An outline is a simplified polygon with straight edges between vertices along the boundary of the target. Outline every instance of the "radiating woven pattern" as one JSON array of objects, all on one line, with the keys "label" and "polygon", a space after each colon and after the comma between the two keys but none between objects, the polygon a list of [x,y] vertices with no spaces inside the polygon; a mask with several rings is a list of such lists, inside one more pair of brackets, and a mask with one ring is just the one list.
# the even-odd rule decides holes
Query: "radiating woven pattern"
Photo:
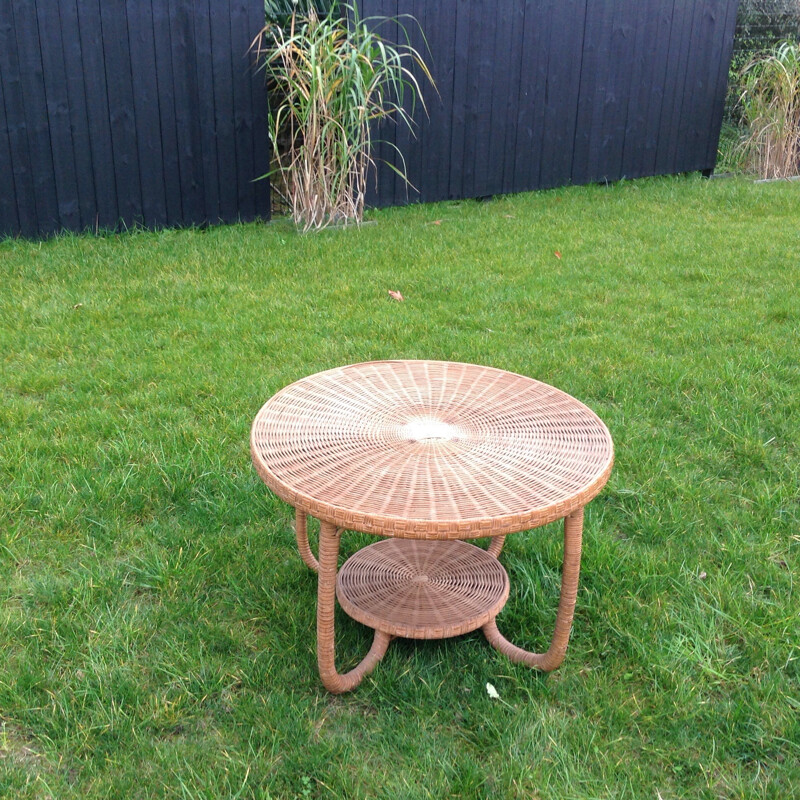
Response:
[{"label": "radiating woven pattern", "polygon": [[509,584],[506,572],[497,560],[478,547],[458,541],[435,541],[386,539],[360,550],[346,562],[338,574],[336,592],[340,604],[348,615],[369,626],[397,636],[426,639],[453,636],[477,629],[496,616],[508,598]]},{"label": "radiating woven pattern", "polygon": [[510,532],[561,518],[591,500],[605,484],[613,461],[613,445],[607,428],[590,409],[562,391],[533,379],[493,368],[459,363],[423,361],[382,361],[346,366],[303,378],[280,391],[263,406],[252,425],[251,444],[254,463],[262,478],[279,496],[296,507],[343,527],[393,536],[417,538],[466,538]]}]

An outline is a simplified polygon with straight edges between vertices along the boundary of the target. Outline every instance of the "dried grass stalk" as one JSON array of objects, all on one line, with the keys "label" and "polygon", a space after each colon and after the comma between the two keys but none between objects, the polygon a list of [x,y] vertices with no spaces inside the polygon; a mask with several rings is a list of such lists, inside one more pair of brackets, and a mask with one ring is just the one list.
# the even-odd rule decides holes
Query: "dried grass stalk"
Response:
[{"label": "dried grass stalk", "polygon": [[741,71],[742,92],[740,98],[748,132],[740,147],[744,165],[764,179],[786,178],[797,175],[800,170],[800,45],[790,42],[783,42],[766,55],[752,59]]},{"label": "dried grass stalk", "polygon": [[[410,66],[417,64],[426,78],[433,80],[419,53],[409,43],[394,45],[383,40],[375,30],[378,19],[359,19],[356,9],[345,7],[351,13],[343,15],[335,8],[322,17],[310,3],[305,9],[293,12],[287,24],[269,23],[253,44],[271,83],[270,135],[275,155],[271,176],[277,178],[294,220],[304,231],[323,228],[333,223],[360,223],[363,218],[368,170],[374,164],[371,154],[371,124],[390,115],[412,128],[413,103],[422,93]],[[411,113],[403,107],[404,93],[412,92]],[[400,153],[401,169],[392,168],[405,179],[405,165]]]}]

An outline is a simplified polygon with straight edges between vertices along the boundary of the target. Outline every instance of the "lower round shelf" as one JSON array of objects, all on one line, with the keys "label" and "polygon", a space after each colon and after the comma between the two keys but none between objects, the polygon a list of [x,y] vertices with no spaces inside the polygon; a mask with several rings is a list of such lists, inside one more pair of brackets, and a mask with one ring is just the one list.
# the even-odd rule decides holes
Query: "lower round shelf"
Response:
[{"label": "lower round shelf", "polygon": [[424,639],[444,638],[458,635],[477,629],[495,617],[506,603],[509,593],[509,580],[504,567],[484,550],[461,541],[439,541],[404,539],[385,539],[360,550],[345,562],[338,574],[336,592],[340,605],[349,616],[370,627],[396,636]]}]

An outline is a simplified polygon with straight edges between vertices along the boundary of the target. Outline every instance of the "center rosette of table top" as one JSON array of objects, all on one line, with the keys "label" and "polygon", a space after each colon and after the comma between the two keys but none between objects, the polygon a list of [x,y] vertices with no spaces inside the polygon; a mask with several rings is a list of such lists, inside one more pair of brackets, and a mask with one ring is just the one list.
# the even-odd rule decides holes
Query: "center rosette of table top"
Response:
[{"label": "center rosette of table top", "polygon": [[345,562],[337,576],[336,592],[340,605],[349,616],[370,627],[396,636],[424,639],[445,638],[476,630],[495,617],[504,606],[509,594],[509,581],[506,571],[496,559],[480,548],[460,541],[436,541],[397,539],[386,539],[362,549]]},{"label": "center rosette of table top", "polygon": [[426,416],[413,418],[400,428],[399,433],[401,438],[409,441],[430,443],[451,441],[458,438],[461,433],[459,428],[434,417]]}]

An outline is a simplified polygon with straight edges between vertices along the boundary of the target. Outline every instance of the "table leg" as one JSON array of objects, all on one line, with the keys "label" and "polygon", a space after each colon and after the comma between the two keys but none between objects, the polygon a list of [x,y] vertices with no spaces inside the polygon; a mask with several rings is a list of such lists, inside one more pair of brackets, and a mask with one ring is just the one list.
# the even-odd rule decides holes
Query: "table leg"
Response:
[{"label": "table leg", "polygon": [[564,519],[564,557],[560,598],[554,632],[549,649],[543,654],[529,652],[509,642],[498,630],[495,619],[483,626],[484,633],[489,642],[498,650],[508,656],[511,661],[521,663],[547,671],[555,670],[563,661],[569,639],[573,617],[579,579],[583,520],[583,509],[579,509]]},{"label": "table leg", "polygon": [[505,539],[505,535],[493,537],[486,551],[492,556],[497,559],[499,556],[504,544]]},{"label": "table leg", "polygon": [[307,513],[298,509],[296,511],[295,529],[298,548],[302,559],[310,569],[319,573],[319,562],[314,556],[310,548],[307,532]]},{"label": "table leg", "polygon": [[344,674],[338,674],[335,665],[334,622],[336,577],[338,568],[338,557],[341,532],[335,525],[322,521],[320,533],[317,622],[317,647],[319,672],[324,685],[328,691],[338,694],[349,691],[356,687],[366,675],[372,671],[385,653],[392,636],[382,631],[376,630],[371,648],[366,656],[355,668]]}]

